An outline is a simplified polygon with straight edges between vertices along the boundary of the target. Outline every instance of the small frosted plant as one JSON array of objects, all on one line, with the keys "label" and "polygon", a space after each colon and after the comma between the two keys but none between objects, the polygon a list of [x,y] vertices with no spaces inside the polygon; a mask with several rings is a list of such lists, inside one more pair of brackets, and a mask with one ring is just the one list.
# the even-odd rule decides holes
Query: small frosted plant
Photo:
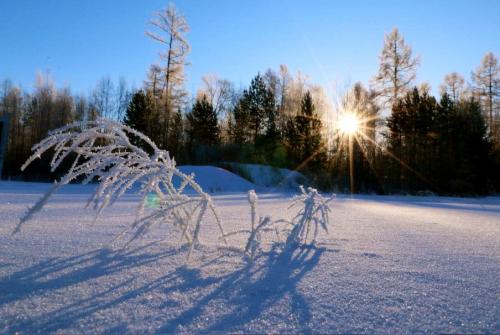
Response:
[{"label": "small frosted plant", "polygon": [[298,208],[297,214],[288,222],[292,227],[286,241],[287,246],[302,244],[302,245],[309,244],[314,245],[320,229],[323,229],[327,234],[328,232],[330,206],[329,208],[328,202],[332,200],[334,196],[333,196],[328,199],[319,194],[319,192],[315,189],[310,187],[306,189],[300,185],[301,194],[293,199],[292,203],[289,207],[289,209]]},{"label": "small frosted plant", "polygon": [[286,236],[285,247],[294,247],[298,245],[315,244],[320,228],[328,234],[329,218],[330,209],[328,203],[333,197],[327,199],[320,195],[316,189],[312,188],[304,189],[301,185],[301,194],[293,199],[289,209],[298,208],[297,214],[290,220],[283,219],[273,220],[268,216],[257,216],[257,209],[258,197],[254,190],[248,191],[248,200],[250,207],[251,224],[249,229],[243,229],[227,234],[226,237],[243,234],[248,236],[243,252],[251,263],[254,259],[258,252],[262,250],[262,236],[265,232],[274,234],[275,238],[272,242],[280,242],[280,236]]},{"label": "small frosted plant", "polygon": [[275,222],[273,222],[269,216],[261,217],[263,216],[258,216],[257,211],[258,196],[254,190],[250,190],[248,193],[248,200],[250,207],[251,224],[249,229],[244,229],[229,233],[226,237],[243,234],[248,235],[243,252],[250,262],[253,262],[256,255],[261,250],[262,234],[265,232],[275,232],[278,239],[279,237],[278,233],[274,226]]},{"label": "small frosted plant", "polygon": [[[55,150],[50,165],[53,172],[72,154],[76,156],[68,172],[48,190],[38,202],[25,213],[13,232],[18,232],[24,223],[44,207],[51,195],[61,187],[77,179],[83,179],[84,184],[98,179],[99,184],[86,205],[92,205],[96,212],[96,220],[103,209],[111,205],[134,185],[140,185],[139,192],[142,198],[137,207],[136,218],[126,232],[132,232],[132,240],[143,235],[153,226],[162,223],[170,223],[179,229],[181,241],[185,241],[189,246],[188,258],[199,238],[200,229],[204,217],[209,212],[213,215],[223,238],[224,232],[211,198],[194,180],[194,175],[186,175],[176,168],[175,160],[170,157],[168,152],[160,149],[145,135],[120,123],[104,119],[98,119],[94,121],[77,122],[50,132],[46,138],[32,148],[33,153],[22,167],[23,171],[32,162],[50,149]],[[144,209],[150,198],[150,194],[155,194],[158,207],[144,217]],[[133,143],[132,139],[141,141],[149,150],[150,154]],[[184,193],[187,186],[194,190],[194,195],[188,196]]]},{"label": "small frosted plant", "polygon": [[[112,205],[128,190],[134,185],[139,185],[140,200],[137,206],[135,220],[115,240],[128,233],[132,236],[127,244],[148,232],[151,227],[163,223],[172,224],[179,232],[179,240],[186,243],[189,247],[187,255],[188,260],[195,246],[199,241],[200,230],[205,216],[210,213],[220,229],[220,238],[227,244],[226,237],[239,234],[247,234],[248,236],[243,252],[251,262],[262,248],[262,234],[271,231],[279,242],[281,233],[286,237],[286,246],[310,243],[314,244],[320,228],[328,233],[329,215],[328,201],[313,188],[305,189],[301,186],[301,195],[295,197],[289,208],[298,208],[297,215],[290,220],[282,219],[274,221],[268,216],[261,217],[257,213],[258,197],[254,190],[248,192],[251,221],[250,228],[225,234],[211,197],[195,182],[194,175],[186,175],[176,168],[176,164],[167,151],[161,150],[145,135],[120,123],[104,119],[98,119],[94,121],[77,122],[50,132],[46,138],[32,148],[33,153],[22,167],[23,171],[31,163],[49,150],[54,152],[50,165],[53,172],[73,154],[74,159],[67,173],[48,190],[23,216],[13,232],[19,232],[23,224],[44,207],[51,196],[61,187],[75,180],[83,179],[84,184],[97,180],[99,183],[95,191],[88,200],[87,206],[92,206],[96,212],[95,221],[104,208]],[[136,145],[138,140],[148,147],[147,151]],[[190,187],[195,193],[188,196],[185,191]],[[150,209],[145,215],[145,208]]]}]

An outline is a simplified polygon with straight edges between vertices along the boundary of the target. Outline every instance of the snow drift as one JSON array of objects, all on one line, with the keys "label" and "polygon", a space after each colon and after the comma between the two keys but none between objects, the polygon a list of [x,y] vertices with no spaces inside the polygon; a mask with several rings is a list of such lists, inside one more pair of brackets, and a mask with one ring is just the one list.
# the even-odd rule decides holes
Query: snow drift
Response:
[{"label": "snow drift", "polygon": [[246,192],[252,189],[258,189],[256,185],[237,175],[231,172],[221,168],[212,166],[198,166],[186,165],[177,167],[183,173],[187,175],[194,173],[196,181],[205,191],[210,193],[231,192]]},{"label": "snow drift", "polygon": [[248,164],[227,162],[223,164],[233,171],[242,173],[246,177],[250,179],[257,186],[268,188],[274,191],[287,191],[300,192],[300,185],[307,185],[308,183],[307,178],[302,173],[288,169],[282,168],[278,168],[267,165],[257,164]]}]

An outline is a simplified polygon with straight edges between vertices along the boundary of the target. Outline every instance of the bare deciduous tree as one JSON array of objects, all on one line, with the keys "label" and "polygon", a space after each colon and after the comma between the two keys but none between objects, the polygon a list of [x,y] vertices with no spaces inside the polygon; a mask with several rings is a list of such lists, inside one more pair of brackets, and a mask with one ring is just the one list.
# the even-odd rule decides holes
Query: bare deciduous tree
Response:
[{"label": "bare deciduous tree", "polygon": [[480,97],[483,107],[488,114],[488,121],[491,134],[496,135],[496,129],[494,121],[494,117],[498,118],[498,110],[495,114],[495,104],[500,97],[500,66],[496,57],[492,52],[488,52],[483,58],[480,66],[472,74],[472,79],[475,85],[474,88],[475,93]]},{"label": "bare deciduous tree", "polygon": [[233,84],[228,80],[219,78],[216,74],[209,74],[202,77],[202,81],[203,85],[201,89],[197,92],[197,97],[201,98],[205,95],[207,98],[208,102],[212,105],[214,110],[219,116],[223,116],[233,107],[234,103],[235,90]]},{"label": "bare deciduous tree", "polygon": [[92,92],[92,103],[95,108],[101,116],[109,119],[113,118],[113,111],[114,107],[113,105],[114,85],[110,77],[108,76],[101,78]]},{"label": "bare deciduous tree", "polygon": [[147,31],[146,35],[165,46],[165,51],[160,52],[160,58],[164,64],[161,69],[162,78],[155,79],[161,79],[164,110],[162,122],[166,130],[163,145],[166,146],[168,141],[168,134],[170,127],[170,119],[172,114],[181,108],[186,94],[183,86],[185,78],[184,73],[184,66],[187,65],[186,56],[190,49],[190,46],[185,37],[186,33],[190,30],[185,17],[178,12],[174,5],[169,5],[166,9],[156,13],[150,23],[158,32]]},{"label": "bare deciduous tree", "polygon": [[459,101],[463,96],[466,90],[465,82],[463,76],[456,72],[451,73],[446,75],[443,83],[440,87],[440,92],[442,95],[447,94],[449,95],[451,99],[455,102]]},{"label": "bare deciduous tree", "polygon": [[416,70],[419,63],[419,57],[413,57],[411,47],[405,43],[403,36],[399,32],[395,27],[390,33],[385,36],[384,46],[380,57],[380,64],[378,73],[373,80],[374,89],[384,104],[392,105],[397,99],[401,97],[407,92],[410,85],[416,76]]}]

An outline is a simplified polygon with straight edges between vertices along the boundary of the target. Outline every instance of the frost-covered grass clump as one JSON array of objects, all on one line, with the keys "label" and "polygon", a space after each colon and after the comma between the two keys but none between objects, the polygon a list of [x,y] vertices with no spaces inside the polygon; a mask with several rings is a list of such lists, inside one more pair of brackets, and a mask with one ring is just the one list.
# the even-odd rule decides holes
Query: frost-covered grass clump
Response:
[{"label": "frost-covered grass clump", "polygon": [[[310,243],[314,244],[320,228],[328,232],[329,217],[328,201],[312,188],[302,189],[302,194],[295,198],[290,207],[298,209],[296,215],[291,220],[283,219],[273,220],[270,216],[262,217],[257,215],[257,204],[258,198],[254,190],[248,193],[251,221],[250,228],[226,234],[211,197],[196,183],[193,174],[188,175],[181,172],[167,151],[161,150],[145,135],[120,123],[104,119],[92,121],[74,123],[50,132],[46,138],[32,148],[33,153],[22,167],[24,169],[43,154],[50,150],[54,151],[51,163],[51,170],[55,171],[66,158],[75,157],[69,170],[35,205],[31,207],[21,219],[14,232],[19,232],[21,226],[43,207],[51,196],[61,187],[75,180],[83,179],[84,184],[96,180],[100,183],[86,205],[95,208],[97,219],[102,210],[114,203],[133,186],[138,184],[141,198],[137,206],[136,217],[130,226],[118,236],[131,235],[129,242],[145,234],[152,227],[161,223],[171,224],[176,227],[180,235],[180,240],[189,246],[188,259],[199,238],[200,231],[206,215],[211,215],[215,220],[219,229],[219,238],[227,244],[226,237],[238,234],[248,234],[244,252],[252,261],[260,249],[261,235],[268,232],[274,233],[277,241],[285,237],[286,246]],[[154,210],[145,214],[144,210],[152,195],[158,200]],[[186,187],[194,190],[194,194],[185,194]]]},{"label": "frost-covered grass clump", "polygon": [[[210,212],[214,217],[223,236],[223,229],[211,198],[195,181],[193,175],[186,175],[176,168],[175,160],[170,157],[168,152],[160,149],[145,135],[120,123],[104,119],[93,121],[74,123],[51,132],[46,138],[32,148],[33,154],[22,167],[23,169],[46,152],[53,149],[54,153],[51,162],[51,170],[55,171],[70,154],[77,154],[68,172],[32,207],[24,214],[14,232],[19,232],[22,225],[44,206],[52,194],[64,185],[83,177],[84,184],[97,179],[100,183],[86,205],[92,205],[96,212],[96,220],[103,209],[115,203],[128,189],[137,184],[142,198],[137,206],[136,218],[126,232],[132,232],[132,240],[142,235],[155,225],[162,223],[170,223],[177,227],[181,235],[181,240],[187,242],[189,249],[188,257],[198,240],[202,219]],[[158,198],[158,207],[151,213],[144,217],[144,208],[152,192]],[[186,195],[184,191],[188,186],[195,191],[194,195]],[[134,143],[142,142],[150,153]]]},{"label": "frost-covered grass clump", "polygon": [[257,211],[258,195],[252,190],[248,192],[248,200],[250,207],[250,212],[251,222],[250,229],[243,229],[227,234],[226,237],[243,234],[247,235],[247,240],[243,252],[251,262],[261,249],[262,240],[263,234],[272,234],[274,242],[282,244],[285,249],[307,244],[314,245],[320,229],[322,229],[328,234],[329,218],[330,209],[328,203],[333,197],[327,199],[320,195],[316,189],[312,188],[305,189],[301,186],[301,194],[295,197],[288,209],[292,210],[296,209],[296,213],[292,219],[280,219],[274,220],[269,216],[258,216]]}]

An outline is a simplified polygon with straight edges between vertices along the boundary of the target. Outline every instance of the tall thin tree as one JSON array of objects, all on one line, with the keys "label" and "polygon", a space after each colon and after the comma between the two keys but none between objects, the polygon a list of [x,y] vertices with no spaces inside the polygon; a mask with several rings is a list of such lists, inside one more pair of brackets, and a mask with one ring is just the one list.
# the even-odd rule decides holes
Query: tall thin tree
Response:
[{"label": "tall thin tree", "polygon": [[400,98],[404,96],[409,89],[412,82],[416,76],[416,70],[419,64],[419,57],[414,57],[410,46],[406,44],[404,38],[396,27],[390,33],[386,35],[383,48],[380,57],[380,62],[378,74],[374,77],[373,82],[374,89],[378,94],[383,104],[391,106]]},{"label": "tall thin tree", "polygon": [[163,102],[164,110],[162,122],[165,130],[163,146],[168,146],[168,142],[170,127],[170,121],[172,113],[182,107],[186,93],[183,86],[185,79],[184,72],[184,68],[187,64],[186,59],[187,54],[190,50],[190,46],[185,36],[189,31],[189,26],[184,16],[179,13],[172,3],[164,10],[157,12],[150,23],[158,32],[147,31],[146,35],[160,43],[165,47],[164,51],[160,53],[160,57],[164,65],[161,67],[163,90]]},{"label": "tall thin tree", "polygon": [[451,98],[453,102],[458,102],[463,96],[466,90],[465,83],[463,76],[456,72],[451,73],[446,75],[443,82],[440,87],[440,91],[441,95],[448,94],[450,98]]},{"label": "tall thin tree", "polygon": [[492,52],[488,52],[483,58],[480,66],[472,74],[472,78],[475,85],[475,92],[480,98],[483,104],[483,108],[488,114],[488,122],[490,130],[490,134],[494,136],[496,135],[495,119],[495,108],[495,104],[500,97],[500,66],[497,58]]}]

